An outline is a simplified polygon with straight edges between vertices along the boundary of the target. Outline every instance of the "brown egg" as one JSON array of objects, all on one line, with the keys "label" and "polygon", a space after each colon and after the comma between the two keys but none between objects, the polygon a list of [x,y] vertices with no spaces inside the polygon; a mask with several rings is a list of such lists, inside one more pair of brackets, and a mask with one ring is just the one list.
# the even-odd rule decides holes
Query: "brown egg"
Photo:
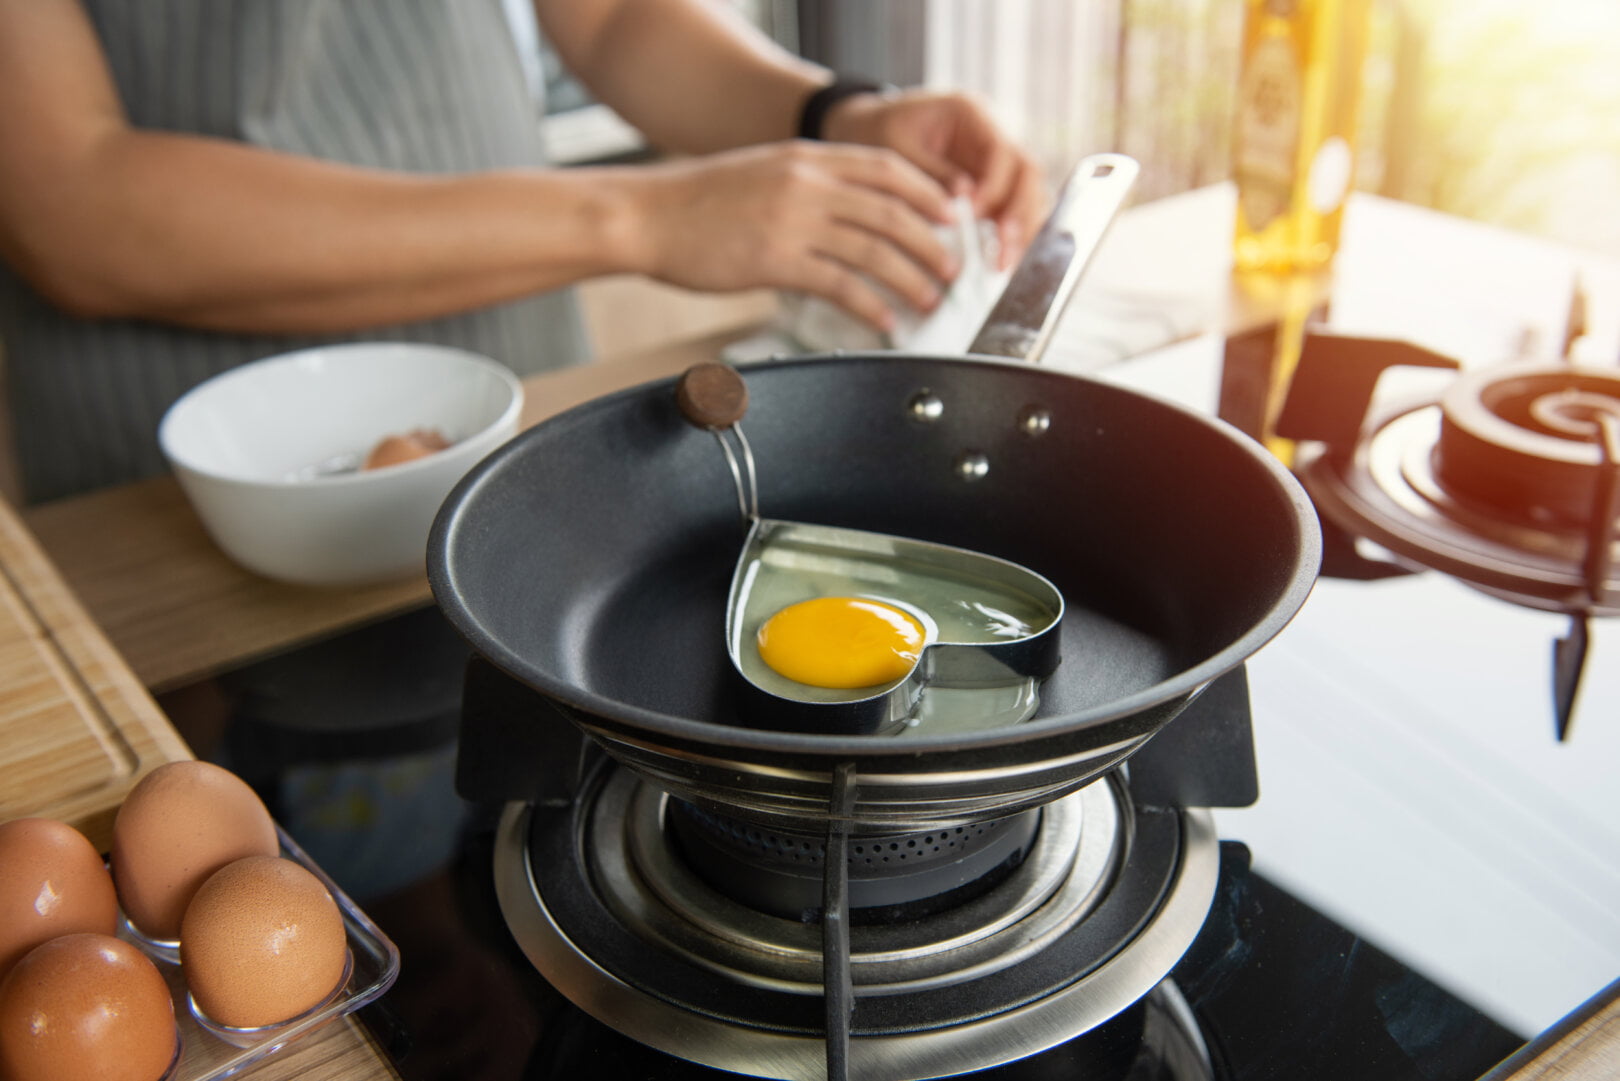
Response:
[{"label": "brown egg", "polygon": [[291,860],[277,857],[247,857],[221,868],[202,885],[186,910],[181,937],[181,963],[195,1004],[212,1021],[235,1028],[255,1028],[288,1020],[321,1004],[338,988],[348,958],[343,918],[331,894],[313,873]]},{"label": "brown egg", "polygon": [[0,824],[0,979],[30,949],[50,939],[74,932],[92,931],[110,935],[116,932],[118,906],[113,884],[102,857],[88,839],[71,825],[49,818],[22,818]]},{"label": "brown egg", "polygon": [[60,936],[32,949],[0,983],[0,1076],[10,1081],[60,1081],[79,1078],[100,1081],[156,1081],[168,1071],[179,1045],[171,994],[153,962],[130,943],[111,936],[87,932]]},{"label": "brown egg", "polygon": [[400,464],[418,459],[447,448],[450,444],[442,434],[434,430],[419,429],[402,435],[390,435],[380,440],[367,456],[363,469],[369,470]]},{"label": "brown egg", "polygon": [[242,780],[223,767],[200,761],[187,760],[163,764],[145,776],[130,792],[116,815],[110,856],[113,878],[124,912],[134,926],[149,938],[169,943],[178,937],[187,903],[210,874],[231,861],[250,855],[276,855],[281,850],[273,819],[255,792]]}]

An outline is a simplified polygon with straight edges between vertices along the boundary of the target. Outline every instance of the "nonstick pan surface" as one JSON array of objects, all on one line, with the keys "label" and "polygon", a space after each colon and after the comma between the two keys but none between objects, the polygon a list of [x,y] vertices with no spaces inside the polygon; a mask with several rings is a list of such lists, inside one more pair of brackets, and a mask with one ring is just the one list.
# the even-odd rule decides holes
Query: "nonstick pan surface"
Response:
[{"label": "nonstick pan surface", "polygon": [[760,512],[767,517],[857,528],[965,547],[1015,561],[1053,580],[1066,598],[1059,669],[1045,682],[1038,714],[1022,724],[952,735],[859,736],[750,728],[740,713],[740,681],[725,652],[726,591],[746,530],[731,477],[711,435],[690,427],[676,409],[673,379],[650,384],[578,407],[522,434],[471,472],[443,506],[429,542],[429,575],[439,606],[482,656],[557,707],[536,714],[533,724],[576,723],[616,756],[681,795],[756,817],[825,815],[829,774],[839,762],[855,762],[859,777],[858,821],[952,823],[1006,813],[1058,798],[1129,755],[1214,678],[1237,666],[1285,626],[1307,597],[1320,559],[1316,518],[1302,489],[1274,459],[1237,430],[1176,405],[1100,381],[997,359],[874,353],[767,362],[742,368],[751,400],[745,426],[759,469]]}]

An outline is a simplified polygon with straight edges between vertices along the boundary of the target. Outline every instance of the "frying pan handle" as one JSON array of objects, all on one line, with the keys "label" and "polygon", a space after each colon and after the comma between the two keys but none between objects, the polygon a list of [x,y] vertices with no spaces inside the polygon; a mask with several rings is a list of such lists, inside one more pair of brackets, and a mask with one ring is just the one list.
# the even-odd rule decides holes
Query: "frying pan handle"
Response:
[{"label": "frying pan handle", "polygon": [[1055,207],[1011,275],[1000,296],[967,350],[971,354],[1000,356],[1040,363],[1060,318],[1081,277],[1139,174],[1138,161],[1123,154],[1105,153],[1085,157],[1071,173],[1058,196]]}]

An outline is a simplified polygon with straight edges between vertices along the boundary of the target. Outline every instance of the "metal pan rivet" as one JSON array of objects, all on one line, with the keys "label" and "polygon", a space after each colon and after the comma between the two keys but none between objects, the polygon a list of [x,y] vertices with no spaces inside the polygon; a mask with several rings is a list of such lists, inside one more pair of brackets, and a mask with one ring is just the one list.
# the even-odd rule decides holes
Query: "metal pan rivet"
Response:
[{"label": "metal pan rivet", "polygon": [[984,478],[988,474],[990,466],[987,456],[983,452],[969,450],[959,455],[955,463],[955,470],[960,479],[970,482],[977,481]]},{"label": "metal pan rivet", "polygon": [[1020,430],[1026,435],[1032,438],[1038,437],[1046,433],[1051,425],[1051,415],[1048,409],[1037,406],[1028,406],[1019,414],[1018,423]]},{"label": "metal pan rivet", "polygon": [[925,389],[916,393],[907,403],[907,410],[911,418],[920,423],[932,423],[937,421],[943,416],[944,405],[942,400],[930,390]]}]

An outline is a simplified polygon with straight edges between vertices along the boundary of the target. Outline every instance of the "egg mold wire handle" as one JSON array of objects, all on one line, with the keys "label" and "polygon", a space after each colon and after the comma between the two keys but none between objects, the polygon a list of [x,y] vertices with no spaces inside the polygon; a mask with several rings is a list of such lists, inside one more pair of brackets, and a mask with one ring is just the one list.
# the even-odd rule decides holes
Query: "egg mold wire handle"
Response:
[{"label": "egg mold wire handle", "polygon": [[[757,472],[751,448],[740,425],[734,425],[725,429],[715,428],[711,430],[721,448],[737,489],[740,511],[745,521],[751,523],[759,520]],[[727,432],[732,435],[739,447],[736,453],[726,438]],[[737,459],[740,451],[741,465]]]},{"label": "egg mold wire handle", "polygon": [[748,392],[742,377],[735,369],[717,362],[705,362],[687,369],[680,378],[676,392],[677,406],[690,423],[713,434],[723,453],[737,490],[740,513],[746,522],[753,523],[759,520],[758,482],[754,455],[739,423],[748,408]]}]

